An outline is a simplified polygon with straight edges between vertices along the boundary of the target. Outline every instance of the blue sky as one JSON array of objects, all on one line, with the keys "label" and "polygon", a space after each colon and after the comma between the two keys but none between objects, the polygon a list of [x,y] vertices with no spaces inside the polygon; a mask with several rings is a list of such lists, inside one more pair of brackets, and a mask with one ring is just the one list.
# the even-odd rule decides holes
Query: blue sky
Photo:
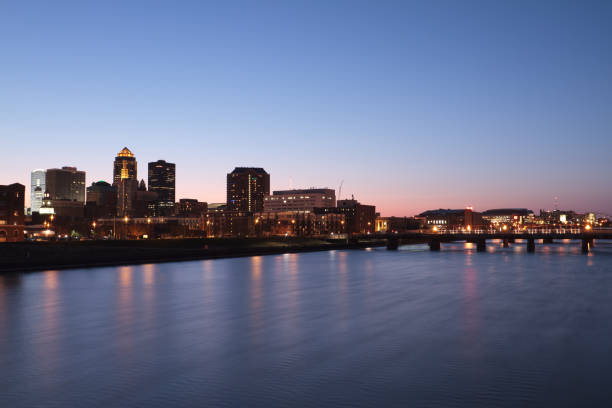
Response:
[{"label": "blue sky", "polygon": [[28,186],[31,169],[73,165],[87,171],[87,182],[112,179],[112,159],[123,146],[129,146],[139,161],[139,177],[146,179],[146,163],[162,158],[177,163],[177,195],[213,202],[225,200],[225,174],[238,165],[261,166],[270,172],[272,188],[323,186],[336,188],[344,180],[342,196],[353,194],[359,201],[375,204],[384,215],[411,215],[429,208],[474,206],[478,210],[496,207],[552,208],[555,195],[561,208],[612,213],[612,2],[600,1],[465,1],[381,2],[337,1],[246,1],[242,2],[166,1],[82,1],[0,2],[0,139],[2,144],[0,185],[18,181]]}]

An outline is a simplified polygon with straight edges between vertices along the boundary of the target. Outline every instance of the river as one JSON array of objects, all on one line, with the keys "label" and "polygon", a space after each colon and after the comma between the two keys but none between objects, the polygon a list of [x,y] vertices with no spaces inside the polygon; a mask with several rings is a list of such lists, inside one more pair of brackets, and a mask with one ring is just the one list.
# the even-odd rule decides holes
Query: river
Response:
[{"label": "river", "polygon": [[431,252],[423,245],[401,247],[397,252],[381,248],[115,267],[40,272],[0,276],[0,407],[129,407],[208,406],[249,407],[324,406],[473,407],[610,406],[612,391],[612,243],[597,243],[590,255],[581,254],[579,243],[538,245],[535,254],[527,254],[523,243],[504,249],[499,242],[488,245],[487,253],[478,253],[472,244],[443,244],[441,252]]}]

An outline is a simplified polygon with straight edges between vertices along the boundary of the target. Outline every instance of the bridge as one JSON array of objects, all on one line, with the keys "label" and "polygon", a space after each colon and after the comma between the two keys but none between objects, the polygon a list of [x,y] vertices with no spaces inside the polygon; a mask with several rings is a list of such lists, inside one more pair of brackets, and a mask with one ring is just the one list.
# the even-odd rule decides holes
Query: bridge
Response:
[{"label": "bridge", "polygon": [[388,250],[397,250],[400,245],[405,244],[427,243],[432,251],[439,251],[442,243],[464,241],[476,244],[477,251],[482,252],[486,251],[487,240],[501,240],[505,248],[519,240],[526,242],[527,252],[535,252],[536,240],[542,240],[544,244],[550,244],[557,240],[580,240],[582,244],[582,252],[587,253],[592,249],[595,240],[612,240],[612,229],[536,229],[532,230],[499,231],[489,230],[478,230],[474,231],[458,230],[443,231],[421,230],[397,233],[379,233],[358,236],[357,239],[373,239],[386,240]]}]

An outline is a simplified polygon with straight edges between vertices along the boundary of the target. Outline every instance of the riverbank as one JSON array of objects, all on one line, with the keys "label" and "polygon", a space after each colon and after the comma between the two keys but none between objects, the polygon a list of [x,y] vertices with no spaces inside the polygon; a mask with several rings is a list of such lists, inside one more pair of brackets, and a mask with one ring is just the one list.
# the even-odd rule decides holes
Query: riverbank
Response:
[{"label": "riverbank", "polygon": [[348,249],[359,249],[376,246],[385,246],[385,241],[374,241],[351,243],[341,240],[329,240],[305,238],[248,238],[240,239],[228,238],[226,239],[191,239],[169,240],[59,242],[39,242],[5,243],[0,244],[0,273],[24,272],[54,269],[82,268],[168,262],[268,255]]}]

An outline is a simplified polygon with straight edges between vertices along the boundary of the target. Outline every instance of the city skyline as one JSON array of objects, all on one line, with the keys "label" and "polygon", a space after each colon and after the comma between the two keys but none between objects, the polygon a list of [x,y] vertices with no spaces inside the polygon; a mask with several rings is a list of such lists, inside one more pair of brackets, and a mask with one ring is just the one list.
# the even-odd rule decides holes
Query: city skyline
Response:
[{"label": "city skyline", "polygon": [[[500,208],[528,208],[532,210],[536,213],[540,210],[545,210],[550,211],[558,209],[563,211],[592,212],[609,217],[610,214],[590,207],[573,207],[563,206],[562,201],[557,197],[552,197],[552,204],[547,206],[503,205],[485,207],[471,204],[463,205],[446,205],[442,203],[408,214],[400,214],[382,213],[382,211],[377,210],[381,215],[388,216],[402,216],[410,217],[415,216],[424,211],[435,209],[460,208],[473,208],[477,211],[482,211]],[[287,188],[276,188],[270,187],[269,195],[286,190],[313,188],[329,188],[333,190],[338,194],[338,187],[321,186],[316,184],[306,184],[303,186],[294,186],[291,179]],[[203,202],[212,203],[222,202],[226,203],[227,199],[209,200],[204,197],[183,196],[176,192],[175,202],[178,203],[179,199],[196,199]],[[94,183],[102,181],[107,182],[112,184],[113,177],[105,178],[90,178],[89,174],[86,169],[80,169],[86,173],[86,179],[85,186],[88,187]],[[349,199],[352,195],[361,200],[358,193],[343,193],[343,197],[337,199]],[[150,165],[159,162],[165,162],[165,159],[159,159],[149,162],[148,159],[142,159]],[[26,207],[30,207],[31,194],[26,194]],[[224,195],[227,195],[227,173],[225,173]],[[31,184],[18,182],[25,186],[27,191],[31,190]],[[267,172],[269,175],[271,187],[274,179],[272,172]],[[144,180],[149,181],[148,174],[147,177],[137,177],[136,181]],[[234,170],[241,168],[254,168],[251,166],[236,166]],[[130,154],[136,155],[127,146],[120,150],[128,149]],[[39,171],[41,169],[36,169],[32,172]],[[117,165],[113,162],[113,168]],[[60,168],[66,166],[55,166]],[[48,170],[57,169],[53,167]],[[345,184],[343,179],[341,185]],[[178,183],[178,176],[175,181]],[[266,167],[261,168],[265,171]]]},{"label": "city skyline", "polygon": [[612,48],[604,38],[612,38],[612,4],[601,2],[582,4],[543,2],[529,5],[473,1],[466,3],[409,4],[349,2],[296,4],[203,4],[194,1],[173,5],[40,3],[38,7],[6,6],[0,18],[0,41],[7,62],[0,67],[0,110],[6,114],[0,124],[4,152],[11,153],[0,162],[1,184],[19,182],[28,188],[31,170],[72,166],[87,172],[86,186],[97,180],[113,181],[109,163],[121,147],[128,146],[143,164],[161,159],[176,163],[176,198],[193,198],[209,202],[224,202],[226,173],[239,166],[263,167],[270,174],[271,190],[316,186],[337,189],[343,180],[342,199],[353,195],[362,202],[375,203],[382,215],[411,216],[432,208],[474,208],[480,210],[502,207],[554,208],[556,196],[559,209],[612,214],[612,182],[610,178]]}]

